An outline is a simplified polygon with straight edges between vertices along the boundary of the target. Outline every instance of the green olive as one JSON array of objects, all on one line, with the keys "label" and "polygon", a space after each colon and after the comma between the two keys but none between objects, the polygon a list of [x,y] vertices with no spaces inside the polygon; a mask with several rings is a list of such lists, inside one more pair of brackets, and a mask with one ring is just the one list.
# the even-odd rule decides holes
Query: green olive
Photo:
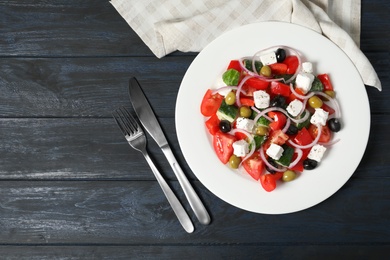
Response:
[{"label": "green olive", "polygon": [[234,104],[236,100],[236,96],[234,92],[232,92],[232,91],[228,93],[225,97],[225,101],[227,105],[232,105]]},{"label": "green olive", "polygon": [[229,165],[231,168],[236,169],[238,168],[241,162],[241,158],[233,154],[229,159]]},{"label": "green olive", "polygon": [[332,98],[336,97],[335,96],[335,92],[332,90],[327,90],[323,92]]},{"label": "green olive", "polygon": [[313,96],[311,97],[310,97],[308,101],[310,106],[313,108],[319,108],[323,105],[323,101],[317,96]]},{"label": "green olive", "polygon": [[263,136],[268,134],[269,129],[267,128],[269,127],[263,126],[257,126],[256,129],[256,134],[259,135]]},{"label": "green olive", "polygon": [[251,116],[252,112],[252,110],[247,106],[241,106],[239,109],[239,113],[241,117],[249,118]]},{"label": "green olive", "polygon": [[270,66],[266,65],[264,65],[260,70],[260,74],[266,77],[270,77],[271,75],[271,70]]},{"label": "green olive", "polygon": [[286,170],[283,174],[282,180],[286,182],[288,182],[294,180],[296,177],[296,173],[294,171],[290,170]]}]

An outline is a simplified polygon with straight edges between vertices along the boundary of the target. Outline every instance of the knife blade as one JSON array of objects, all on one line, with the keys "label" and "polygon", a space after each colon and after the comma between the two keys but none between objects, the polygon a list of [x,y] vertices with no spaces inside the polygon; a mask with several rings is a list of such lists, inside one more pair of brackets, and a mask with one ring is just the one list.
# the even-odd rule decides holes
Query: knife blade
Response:
[{"label": "knife blade", "polygon": [[134,77],[129,80],[129,94],[132,105],[142,125],[155,141],[163,152],[180,184],[189,203],[200,223],[207,225],[211,220],[207,211],[199,197],[191,185],[177,161],[171,149],[159,123],[139,83],[135,77]]}]

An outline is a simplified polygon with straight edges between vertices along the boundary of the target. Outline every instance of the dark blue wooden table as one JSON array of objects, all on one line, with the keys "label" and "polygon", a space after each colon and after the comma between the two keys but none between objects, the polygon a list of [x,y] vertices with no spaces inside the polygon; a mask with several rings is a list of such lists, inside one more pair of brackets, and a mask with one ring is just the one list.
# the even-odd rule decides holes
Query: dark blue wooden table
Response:
[{"label": "dark blue wooden table", "polygon": [[[384,259],[390,249],[390,91],[389,65],[390,19],[390,2],[383,0],[362,0],[362,21],[361,48],[375,67],[383,85],[383,92],[367,87],[372,117],[370,138],[362,161],[349,181],[334,195],[325,201],[307,210],[285,215],[264,215],[247,212],[223,202],[204,187],[190,170],[182,156],[175,132],[175,105],[177,92],[184,74],[197,53],[175,53],[158,60],[125,22],[107,0],[10,1],[0,1],[0,259],[73,259],[188,258],[297,259],[308,258],[313,259],[339,257],[354,259]],[[210,211],[212,222],[208,227],[199,224],[190,210],[196,231],[189,235],[181,228],[142,155],[129,147],[111,117],[112,110],[121,105],[129,106],[127,90],[128,79],[132,76],[138,77],[185,172]],[[184,196],[167,162],[154,143],[150,141],[149,148],[159,167],[182,201]],[[359,128],[355,137],[359,139]]]}]

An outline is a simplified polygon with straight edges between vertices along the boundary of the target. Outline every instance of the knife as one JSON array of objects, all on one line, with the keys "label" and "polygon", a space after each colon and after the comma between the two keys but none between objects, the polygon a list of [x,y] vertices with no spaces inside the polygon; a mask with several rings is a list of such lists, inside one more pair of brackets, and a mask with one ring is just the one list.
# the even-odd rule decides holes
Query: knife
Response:
[{"label": "knife", "polygon": [[141,123],[156,142],[166,157],[178,180],[190,205],[199,221],[205,225],[209,224],[211,220],[209,215],[205,207],[188,180],[174,156],[174,155],[165,137],[161,127],[146,97],[143,92],[140,85],[135,77],[132,77],[129,82],[129,90],[130,100],[135,111]]}]

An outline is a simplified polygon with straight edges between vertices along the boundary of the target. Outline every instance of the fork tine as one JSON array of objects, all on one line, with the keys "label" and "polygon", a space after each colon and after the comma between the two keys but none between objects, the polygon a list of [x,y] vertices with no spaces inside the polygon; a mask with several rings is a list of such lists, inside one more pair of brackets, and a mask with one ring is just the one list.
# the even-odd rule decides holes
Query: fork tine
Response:
[{"label": "fork tine", "polygon": [[131,135],[136,133],[139,129],[138,123],[136,121],[128,110],[124,107],[120,107],[113,112],[113,116],[117,124],[125,135]]}]

